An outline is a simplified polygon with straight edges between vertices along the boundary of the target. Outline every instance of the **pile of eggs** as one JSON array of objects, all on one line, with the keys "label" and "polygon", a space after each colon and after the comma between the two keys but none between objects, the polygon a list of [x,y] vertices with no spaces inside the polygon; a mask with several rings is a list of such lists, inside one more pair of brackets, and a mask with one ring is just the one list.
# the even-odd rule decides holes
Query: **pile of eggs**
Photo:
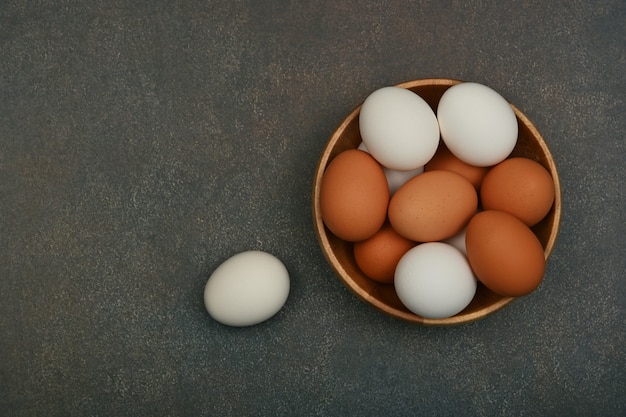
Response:
[{"label": "pile of eggs", "polygon": [[335,156],[325,170],[321,182],[319,198],[321,217],[328,230],[340,239],[353,243],[354,259],[364,275],[379,283],[392,285],[403,305],[413,313],[431,319],[451,317],[466,308],[475,296],[478,281],[497,294],[508,297],[523,296],[535,290],[541,283],[545,269],[544,248],[530,228],[545,217],[552,207],[555,197],[554,182],[549,172],[539,163],[527,158],[510,157],[518,138],[517,118],[510,104],[495,91],[481,84],[465,82],[454,85],[445,91],[435,111],[416,93],[400,87],[384,87],[370,94],[360,108],[359,127],[362,142],[357,149],[348,149]]}]

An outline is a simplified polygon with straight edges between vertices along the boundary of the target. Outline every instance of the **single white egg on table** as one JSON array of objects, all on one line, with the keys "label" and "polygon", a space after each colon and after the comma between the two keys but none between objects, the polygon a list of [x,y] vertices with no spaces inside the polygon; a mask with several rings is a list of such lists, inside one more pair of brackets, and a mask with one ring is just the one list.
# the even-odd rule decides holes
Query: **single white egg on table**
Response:
[{"label": "single white egg on table", "polygon": [[359,127],[362,139],[370,154],[382,165],[390,169],[402,171],[410,171],[424,166],[434,155],[438,146],[440,134],[436,116],[427,102],[414,92],[400,87],[384,87],[375,91],[368,96],[362,105],[359,116]]},{"label": "single white egg on table", "polygon": [[290,289],[290,283],[288,271],[282,262],[271,254],[261,251],[247,251],[235,255],[225,261],[212,273],[207,282],[204,291],[204,299],[205,307],[210,316],[222,324],[239,327],[255,325],[264,321],[275,315],[285,305]]},{"label": "single white egg on table", "polygon": [[[385,174],[387,181],[389,187],[390,195],[393,195],[402,185],[415,176],[420,174],[424,172],[424,166],[411,170],[407,171],[403,171],[387,168],[383,166],[383,170]],[[362,141],[357,149],[370,153],[365,145]]]},{"label": "single white egg on table", "polygon": [[467,259],[459,250],[448,244],[440,242],[430,242],[420,244],[403,255],[396,268],[394,279],[395,288],[400,301],[412,312],[426,318],[438,319],[452,316],[462,311],[472,300],[476,292],[477,282]]},{"label": "single white egg on table", "polygon": [[457,157],[468,164],[480,167],[492,166],[506,159],[516,145],[518,133],[518,124],[513,108],[502,96],[492,89],[482,84],[470,82],[462,82],[447,89],[442,96],[437,108],[437,116],[442,139],[450,151]]}]

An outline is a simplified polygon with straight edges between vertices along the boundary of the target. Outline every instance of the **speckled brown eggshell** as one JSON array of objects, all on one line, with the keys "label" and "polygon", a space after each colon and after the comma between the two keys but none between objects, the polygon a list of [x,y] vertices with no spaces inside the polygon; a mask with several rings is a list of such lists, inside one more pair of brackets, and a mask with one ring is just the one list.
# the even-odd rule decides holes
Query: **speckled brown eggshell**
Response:
[{"label": "speckled brown eggshell", "polygon": [[535,290],[540,284],[543,278],[545,270],[545,263],[544,250],[540,242],[530,229],[520,220],[508,213],[495,210],[488,210],[476,214],[470,221],[466,231],[466,250],[469,263],[477,278],[487,287],[497,294],[504,296],[516,297],[526,295]]},{"label": "speckled brown eggshell", "polygon": [[405,253],[416,245],[416,243],[405,238],[400,235],[386,222],[381,229],[368,239],[354,244],[354,249],[355,261],[364,274],[370,278],[380,283],[389,284],[393,283],[395,270],[397,265],[401,258]]},{"label": "speckled brown eggshell", "polygon": [[325,225],[335,235],[341,239],[352,242],[364,240],[375,234],[385,222],[389,199],[389,189],[383,169],[378,162],[366,152],[354,149],[350,149],[339,154],[331,161],[323,176],[320,191],[320,205],[321,215]]},{"label": "speckled brown eggshell", "polygon": [[434,170],[419,175],[408,181],[395,193],[390,202],[388,212],[389,220],[393,228],[401,235],[408,239],[419,242],[428,242],[437,241],[449,238],[459,232],[476,212],[478,199],[476,191],[471,183],[459,174],[443,170]]},{"label": "speckled brown eggshell", "polygon": [[522,220],[528,226],[533,226],[543,219],[551,208],[555,198],[554,182],[550,174],[542,165],[528,158],[517,157],[508,159],[496,165],[488,172],[483,181],[480,196],[482,205],[485,210],[499,210],[507,212]]}]

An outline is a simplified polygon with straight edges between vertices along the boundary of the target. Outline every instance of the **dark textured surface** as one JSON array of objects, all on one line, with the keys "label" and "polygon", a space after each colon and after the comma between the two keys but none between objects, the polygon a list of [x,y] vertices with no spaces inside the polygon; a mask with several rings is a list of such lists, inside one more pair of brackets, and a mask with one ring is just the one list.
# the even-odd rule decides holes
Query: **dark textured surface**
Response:
[{"label": "dark textured surface", "polygon": [[[133,1],[4,1],[0,6],[0,416],[322,415],[626,416],[625,219],[626,2],[621,1],[405,2]],[[342,119],[375,88],[424,77],[454,78],[486,83],[519,107],[539,128],[554,154],[563,186],[562,230],[541,288],[483,321],[452,328],[426,328],[394,320],[365,305],[343,287],[321,255],[312,227],[310,194],[315,166],[327,138]],[[285,308],[267,323],[235,330],[212,321],[203,308],[202,290],[210,272],[229,256],[247,249],[267,250],[282,259],[291,273],[292,290]]]}]

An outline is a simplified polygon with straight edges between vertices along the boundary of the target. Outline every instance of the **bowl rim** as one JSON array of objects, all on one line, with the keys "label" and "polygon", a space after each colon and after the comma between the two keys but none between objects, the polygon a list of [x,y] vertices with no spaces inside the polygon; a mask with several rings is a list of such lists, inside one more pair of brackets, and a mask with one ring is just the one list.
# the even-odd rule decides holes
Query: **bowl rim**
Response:
[{"label": "bowl rim", "polygon": [[[351,124],[360,112],[363,101],[350,112],[333,132],[325,146],[316,167],[312,196],[313,219],[318,242],[327,261],[343,283],[355,294],[364,301],[387,315],[412,323],[433,326],[445,326],[469,323],[489,316],[514,301],[518,297],[503,297],[488,306],[472,312],[461,312],[451,317],[440,319],[430,319],[408,312],[393,308],[375,298],[367,291],[355,283],[341,263],[332,249],[327,230],[322,219],[319,203],[319,196],[323,174],[331,159],[331,155],[347,126]],[[557,238],[560,226],[561,210],[561,186],[555,162],[545,140],[539,131],[526,115],[513,104],[509,102],[519,122],[526,126],[536,139],[547,161],[549,171],[553,179],[555,190],[553,226],[550,231],[544,250],[546,262],[553,251]],[[425,78],[398,83],[394,86],[408,89],[427,86],[440,86],[449,87],[464,82],[458,79],[442,78]]]}]

